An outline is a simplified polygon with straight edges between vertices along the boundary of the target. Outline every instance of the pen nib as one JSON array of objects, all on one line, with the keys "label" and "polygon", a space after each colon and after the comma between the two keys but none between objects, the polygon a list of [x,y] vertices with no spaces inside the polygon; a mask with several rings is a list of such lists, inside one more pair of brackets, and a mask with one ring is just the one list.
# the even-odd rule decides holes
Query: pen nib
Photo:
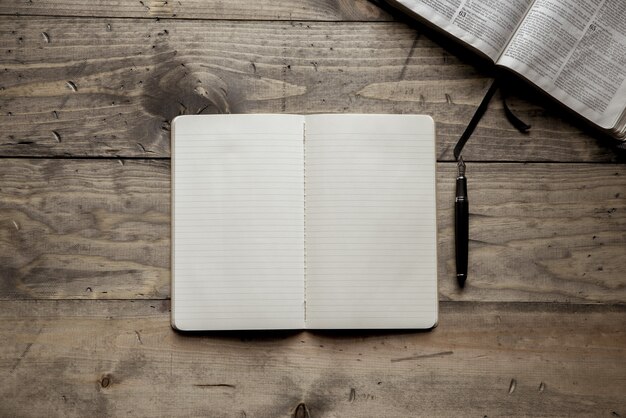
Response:
[{"label": "pen nib", "polygon": [[460,156],[457,164],[458,170],[458,176],[460,177],[465,175],[465,169],[466,167],[464,162],[462,156]]}]

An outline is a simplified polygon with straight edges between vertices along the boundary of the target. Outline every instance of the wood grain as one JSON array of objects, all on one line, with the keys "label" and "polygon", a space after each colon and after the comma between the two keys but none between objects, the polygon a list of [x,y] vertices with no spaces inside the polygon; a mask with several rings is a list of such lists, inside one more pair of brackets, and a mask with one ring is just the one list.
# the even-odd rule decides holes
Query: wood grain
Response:
[{"label": "wood grain", "polygon": [[[0,17],[0,123],[0,156],[52,156],[169,157],[169,123],[177,114],[266,112],[273,113],[415,113],[432,115],[437,123],[437,159],[453,160],[452,148],[469,121],[491,81],[488,74],[480,71],[475,60],[451,53],[423,35],[401,23],[248,22],[169,20],[28,17],[23,19]],[[578,126],[570,124],[558,110],[542,107],[541,102],[513,98],[513,108],[534,127],[530,135],[520,134],[506,122],[500,101],[494,101],[464,152],[467,160],[495,161],[615,161],[617,156]]]},{"label": "wood grain", "polygon": [[168,161],[13,160],[5,159],[0,169],[0,297],[9,299],[24,298],[165,298],[169,293],[170,182]]},{"label": "wood grain", "polygon": [[28,2],[17,0],[3,0],[0,4],[0,14],[60,16],[165,18],[201,19],[214,20],[222,19],[243,20],[302,20],[325,21],[373,21],[390,20],[391,16],[371,1],[365,0],[199,0],[97,0],[93,1],[81,0],[41,0]]},{"label": "wood grain", "polygon": [[431,332],[403,332],[369,333],[354,332],[232,333],[178,334],[169,327],[169,301],[4,301],[0,303],[0,377],[1,415],[6,416],[120,416],[294,417],[297,409],[311,417],[504,416],[623,416],[626,412],[626,309],[622,306],[605,306],[545,304],[493,304],[445,302],[440,305],[440,325]]},{"label": "wood grain", "polygon": [[[463,293],[456,288],[453,240],[453,203],[455,164],[439,163],[438,170],[439,283],[441,300],[509,301],[626,302],[626,266],[623,261],[626,244],[626,167],[618,165],[570,164],[510,164],[478,163],[468,165],[470,200],[470,279]],[[0,167],[0,299],[65,298],[123,299],[132,298],[169,298],[170,161],[5,159]]]},{"label": "wood grain", "polygon": [[454,217],[453,208],[456,168],[451,164],[439,164],[437,182],[438,204],[440,297],[455,300],[601,302],[626,302],[626,265],[622,262],[626,251],[626,168],[622,165],[613,166],[552,164],[468,164],[468,187],[470,206],[470,262],[466,287],[462,293],[449,278],[455,277],[454,250]]},{"label": "wood grain", "polygon": [[500,100],[494,100],[463,154],[468,163],[470,202],[470,280],[461,294],[454,280],[452,208],[455,166],[448,162],[438,163],[438,200],[440,323],[432,332],[292,332],[180,334],[169,326],[170,189],[169,132],[171,119],[181,113],[426,113],[436,120],[438,161],[452,161],[452,149],[491,82],[491,68],[445,38],[417,24],[395,21],[387,8],[366,0],[1,0],[0,5],[0,365],[0,416],[181,416],[244,417],[573,416],[626,417],[626,168],[598,135],[525,88],[508,100],[519,116],[534,126],[530,135],[520,135],[505,120]]}]

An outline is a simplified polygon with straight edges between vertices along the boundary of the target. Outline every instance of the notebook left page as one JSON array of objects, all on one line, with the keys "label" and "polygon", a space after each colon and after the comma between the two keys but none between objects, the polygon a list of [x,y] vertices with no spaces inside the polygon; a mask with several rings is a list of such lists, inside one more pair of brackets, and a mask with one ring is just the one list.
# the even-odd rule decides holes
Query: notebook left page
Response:
[{"label": "notebook left page", "polygon": [[172,126],[172,327],[182,330],[304,329],[304,159],[303,139],[304,117],[295,115],[200,115],[176,117]]}]

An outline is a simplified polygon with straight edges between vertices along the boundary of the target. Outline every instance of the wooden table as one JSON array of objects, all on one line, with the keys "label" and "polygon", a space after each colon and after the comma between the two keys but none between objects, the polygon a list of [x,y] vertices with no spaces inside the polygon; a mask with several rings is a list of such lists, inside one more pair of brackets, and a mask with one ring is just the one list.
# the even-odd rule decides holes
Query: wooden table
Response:
[{"label": "wooden table", "polygon": [[[0,416],[178,416],[246,417],[573,416],[626,417],[626,166],[597,136],[535,94],[513,95],[510,105],[534,127],[529,135],[521,135],[506,122],[500,100],[494,100],[466,149],[471,203],[470,278],[466,290],[459,292],[454,277],[452,206],[455,171],[452,149],[492,80],[486,67],[459,47],[423,27],[365,0],[66,0],[0,1],[0,274]],[[338,112],[421,113],[432,115],[437,123],[440,323],[432,332],[278,332],[186,335],[174,332],[169,325],[170,178],[169,123],[175,115],[218,112]]]}]

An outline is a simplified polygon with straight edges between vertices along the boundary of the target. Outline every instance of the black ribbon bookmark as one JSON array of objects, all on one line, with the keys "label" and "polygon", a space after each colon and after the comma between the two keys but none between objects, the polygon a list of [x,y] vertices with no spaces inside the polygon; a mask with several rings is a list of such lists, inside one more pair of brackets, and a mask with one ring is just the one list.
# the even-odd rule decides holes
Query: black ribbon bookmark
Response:
[{"label": "black ribbon bookmark", "polygon": [[508,93],[507,89],[503,86],[500,87],[504,111],[506,116],[508,120],[519,132],[524,133],[528,133],[532,125],[527,124],[514,114],[510,108],[507,103]]},{"label": "black ribbon bookmark", "polygon": [[492,98],[498,89],[500,89],[505,115],[508,121],[521,133],[528,133],[532,126],[526,123],[513,113],[507,102],[508,92],[503,83],[502,84],[497,77],[492,83],[466,128],[454,148],[454,156],[456,161],[458,161],[461,154],[462,150],[474,131],[479,122],[484,115]]},{"label": "black ribbon bookmark", "polygon": [[458,161],[462,150],[474,131],[479,122],[485,113],[491,100],[498,88],[498,79],[495,79],[491,85],[476,111],[465,130],[458,141],[454,149],[454,156],[456,161]]},{"label": "black ribbon bookmark", "polygon": [[[495,78],[465,130],[458,141],[454,149],[454,155],[458,168],[458,173],[456,181],[455,212],[455,252],[457,275],[457,280],[460,287],[463,288],[467,279],[469,232],[469,203],[467,195],[467,187],[466,166],[461,155],[463,148],[471,136],[479,122],[485,113],[491,100],[500,86],[499,80]],[[507,94],[505,89],[501,89],[501,93],[504,111],[508,121],[519,131],[527,134],[531,127],[514,114],[511,110],[506,101]]]}]

